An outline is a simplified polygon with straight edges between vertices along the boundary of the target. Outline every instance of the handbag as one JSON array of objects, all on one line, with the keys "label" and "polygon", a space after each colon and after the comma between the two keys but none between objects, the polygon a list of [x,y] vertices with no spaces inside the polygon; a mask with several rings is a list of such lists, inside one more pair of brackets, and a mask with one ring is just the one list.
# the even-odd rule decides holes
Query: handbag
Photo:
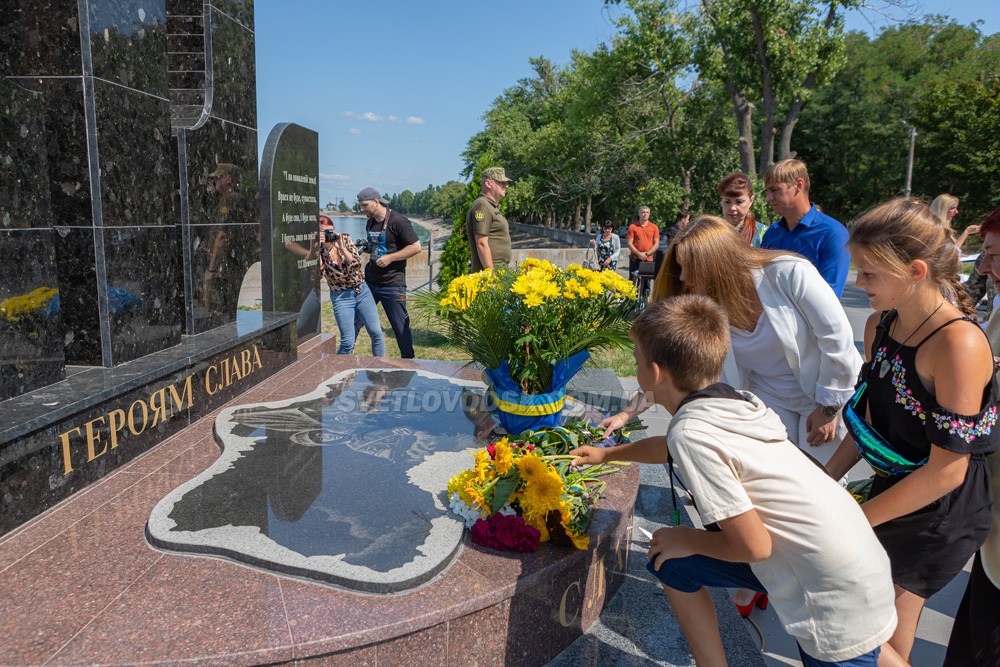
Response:
[{"label": "handbag", "polygon": [[582,266],[587,269],[594,270],[598,270],[597,262],[594,249],[588,247],[585,254],[585,257],[582,263]]},{"label": "handbag", "polygon": [[[868,381],[874,371],[875,359],[863,365],[859,379],[859,385],[854,394],[845,406],[843,411],[844,419],[858,452],[879,475],[901,475],[911,473],[928,462],[927,456],[920,462],[911,461],[893,450],[890,444],[864,417],[867,410],[867,395]],[[889,310],[881,319],[876,329],[877,333],[872,349],[878,349],[885,335],[894,312]]]}]

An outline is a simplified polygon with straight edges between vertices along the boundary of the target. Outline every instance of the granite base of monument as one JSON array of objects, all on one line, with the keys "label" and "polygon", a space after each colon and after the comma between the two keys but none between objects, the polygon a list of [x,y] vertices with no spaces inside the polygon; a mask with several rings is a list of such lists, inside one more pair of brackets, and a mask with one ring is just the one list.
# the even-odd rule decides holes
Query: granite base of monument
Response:
[{"label": "granite base of monument", "polygon": [[[8,565],[0,575],[7,602],[22,612],[0,619],[0,663],[97,664],[151,663],[266,664],[290,662],[331,665],[379,664],[540,665],[550,660],[590,627],[622,582],[626,571],[632,508],[638,486],[639,467],[633,465],[614,477],[594,512],[589,551],[545,544],[532,554],[503,553],[480,548],[464,539],[444,569],[410,590],[389,594],[364,593],[215,558],[185,555],[152,548],[144,538],[144,526],[153,509],[170,492],[212,466],[221,455],[212,430],[216,415],[209,415],[7,537],[0,538],[0,556]],[[328,338],[308,343],[297,362],[238,397],[239,404],[288,402],[350,368],[418,371],[464,382],[478,380],[478,372],[443,363],[336,356]],[[291,510],[276,496],[267,516]],[[290,478],[270,481],[276,487],[309,483]]]},{"label": "granite base of monument", "polygon": [[185,337],[181,344],[113,368],[79,367],[64,380],[0,403],[3,424],[0,428],[0,535],[10,531],[100,479],[291,363],[296,358],[295,316],[241,310],[236,321],[200,335]]}]

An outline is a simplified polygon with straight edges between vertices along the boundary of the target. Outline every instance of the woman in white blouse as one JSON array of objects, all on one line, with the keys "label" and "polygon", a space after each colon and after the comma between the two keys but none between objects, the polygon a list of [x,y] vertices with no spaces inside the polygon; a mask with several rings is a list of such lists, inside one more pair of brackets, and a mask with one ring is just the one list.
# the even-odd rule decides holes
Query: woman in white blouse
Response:
[{"label": "woman in white blouse", "polygon": [[[668,250],[653,288],[653,300],[691,293],[707,295],[721,304],[729,317],[735,377],[727,373],[727,382],[756,395],[783,420],[789,439],[823,464],[834,453],[846,430],[838,413],[852,395],[863,359],[855,347],[852,327],[836,295],[810,262],[794,254],[749,247],[729,223],[715,216],[701,216],[679,233]],[[601,422],[609,428],[618,428],[645,408],[642,400],[632,400],[628,409]],[[745,616],[750,613],[737,595],[737,605]]]}]

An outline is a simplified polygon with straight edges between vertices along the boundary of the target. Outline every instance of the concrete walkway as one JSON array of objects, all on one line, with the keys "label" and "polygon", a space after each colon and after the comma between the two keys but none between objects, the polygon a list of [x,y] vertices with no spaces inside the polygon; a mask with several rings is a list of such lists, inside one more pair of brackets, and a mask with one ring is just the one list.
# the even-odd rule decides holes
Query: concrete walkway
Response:
[{"label": "concrete walkway", "polygon": [[[584,664],[618,667],[646,665],[692,665],[693,661],[661,588],[645,570],[646,548],[639,526],[651,532],[669,522],[672,499],[666,466],[644,466],[635,511],[633,539],[626,582],[602,615],[600,622],[551,663],[549,667],[568,667]],[[740,619],[726,591],[713,593],[730,665],[763,665],[774,667],[801,664],[794,640],[786,634],[773,610],[754,610],[748,620]],[[953,618],[968,581],[968,567],[950,585],[929,600],[921,618],[911,659],[913,666],[934,667],[942,664]],[[855,275],[852,271],[841,302],[851,322],[857,345],[861,346],[865,322],[871,311],[865,293],[853,287]],[[664,409],[657,407],[642,415],[649,435],[665,435],[671,417]],[[700,526],[700,519],[680,485],[676,485],[678,500],[686,509],[685,524]],[[630,393],[637,389],[636,378],[621,378],[622,386]],[[860,463],[849,476],[856,479],[871,475]]]}]

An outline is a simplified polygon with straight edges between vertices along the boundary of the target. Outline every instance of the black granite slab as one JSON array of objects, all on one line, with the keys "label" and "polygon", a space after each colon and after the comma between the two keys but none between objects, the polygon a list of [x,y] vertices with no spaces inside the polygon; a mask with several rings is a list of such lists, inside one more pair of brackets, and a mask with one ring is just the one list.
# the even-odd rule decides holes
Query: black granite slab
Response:
[{"label": "black granite slab", "polygon": [[53,233],[51,229],[0,230],[0,263],[4,268],[0,275],[0,401],[62,379],[64,375],[63,337],[64,333],[60,312],[60,298],[55,270]]},{"label": "black granite slab", "polygon": [[[185,145],[188,199],[190,208],[189,225],[257,223],[259,218],[258,194],[257,139],[256,130],[211,117],[204,125],[196,130],[183,130]],[[220,164],[236,166],[236,174],[233,189],[223,197],[213,176]]]},{"label": "black granite slab", "polygon": [[0,526],[1,535],[83,488],[292,362],[297,352],[292,318],[277,318],[250,312],[241,321],[185,340],[183,344],[111,369],[91,368],[72,375],[63,381],[0,403]]},{"label": "black granite slab", "polygon": [[472,464],[470,449],[484,446],[465,407],[482,399],[483,383],[448,378],[424,371],[359,369],[338,373],[309,394],[291,400],[226,408],[216,420],[215,432],[224,450],[217,463],[167,496],[152,512],[147,530],[153,544],[173,550],[224,555],[248,563],[369,592],[397,592],[424,583],[446,566],[462,544],[463,521],[448,511],[446,480]]},{"label": "black granite slab", "polygon": [[103,352],[98,295],[96,258],[94,253],[95,231],[88,227],[54,227],[53,241],[59,260],[55,266],[58,276],[62,321],[65,329],[64,340],[66,362],[72,365],[100,365]]},{"label": "black granite slab", "polygon": [[111,352],[111,362],[115,365],[179,344],[183,326],[183,287],[180,230],[175,226],[165,227],[119,227],[103,230]]},{"label": "black granite slab", "polygon": [[[142,386],[156,379],[192,365],[207,357],[221,353],[236,345],[287,326],[295,317],[288,315],[276,315],[259,311],[241,311],[236,322],[222,326],[196,336],[183,336],[181,344],[113,368],[91,367],[78,369],[61,382],[0,402],[0,449],[8,443],[43,427],[50,422],[66,418],[125,392]],[[279,343],[295,351],[297,343],[292,336],[291,343]],[[281,335],[288,337],[287,331]]]},{"label": "black granite slab", "polygon": [[280,312],[300,312],[299,337],[318,331],[319,310],[312,307],[318,296],[320,273],[318,213],[318,133],[295,124],[281,123],[270,132],[263,153],[260,178],[261,196],[261,271],[263,306],[265,310]]},{"label": "black granite slab", "polygon": [[248,29],[254,31],[254,0],[210,0],[209,4],[214,8],[237,21]]},{"label": "black granite slab", "polygon": [[250,127],[257,127],[255,72],[255,51],[253,31],[231,16],[213,8],[210,13],[210,45],[211,55],[208,60],[211,70],[208,76],[211,86],[211,112],[212,116]]},{"label": "black granite slab", "polygon": [[160,97],[167,98],[166,59],[166,14],[164,0],[83,0],[87,8],[93,76]]},{"label": "black granite slab", "polygon": [[51,226],[45,127],[45,109],[43,95],[0,76],[0,229],[26,228],[47,229]]},{"label": "black granite slab", "polygon": [[7,76],[69,76],[82,74],[82,61],[81,40],[78,17],[79,3],[75,0],[5,0],[0,7],[0,73]]},{"label": "black granite slab", "polygon": [[46,181],[49,192],[50,224],[54,226],[79,226],[92,227],[91,180],[88,153],[88,136],[84,94],[84,78],[77,76],[64,78],[42,78],[12,77],[11,82],[41,95],[44,118],[42,131],[45,137]]},{"label": "black granite slab", "polygon": [[190,227],[191,269],[193,296],[190,306],[195,331],[204,331],[236,320],[240,290],[249,267],[259,260],[260,242],[258,224],[222,224],[217,225],[194,225]]},{"label": "black granite slab", "polygon": [[156,97],[98,80],[93,83],[97,129],[97,150],[101,167],[100,174],[102,212],[100,224],[107,227],[121,225],[159,226],[180,224],[178,204],[177,147],[171,137],[170,102],[166,97]]}]

